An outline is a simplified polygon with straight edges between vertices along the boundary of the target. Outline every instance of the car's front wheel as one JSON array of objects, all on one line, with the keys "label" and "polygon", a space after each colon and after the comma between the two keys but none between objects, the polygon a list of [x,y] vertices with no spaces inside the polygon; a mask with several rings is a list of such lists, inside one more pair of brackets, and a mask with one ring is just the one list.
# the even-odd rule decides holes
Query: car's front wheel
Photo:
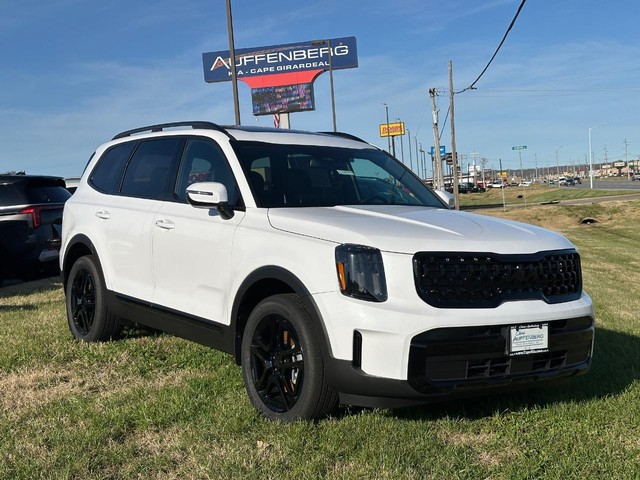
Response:
[{"label": "car's front wheel", "polygon": [[337,406],[337,393],[327,384],[322,353],[311,317],[297,295],[291,294],[271,296],[259,303],[250,315],[244,333],[241,350],[243,377],[247,393],[254,406],[269,419],[288,421],[299,419],[319,419],[329,414]]},{"label": "car's front wheel", "polygon": [[88,255],[79,258],[74,264],[70,271],[66,288],[66,303],[68,323],[71,332],[75,338],[88,342],[106,341],[118,336],[121,329],[118,317],[108,311],[106,299],[106,289],[100,268],[94,256]]}]

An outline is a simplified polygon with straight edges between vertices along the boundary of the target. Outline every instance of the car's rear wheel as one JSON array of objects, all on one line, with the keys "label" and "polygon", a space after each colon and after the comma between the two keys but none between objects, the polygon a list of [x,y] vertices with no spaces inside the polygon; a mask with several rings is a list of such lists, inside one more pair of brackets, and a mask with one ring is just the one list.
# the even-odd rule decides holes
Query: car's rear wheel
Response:
[{"label": "car's rear wheel", "polygon": [[94,256],[88,255],[79,258],[74,264],[69,273],[66,290],[66,302],[68,323],[71,332],[75,338],[88,342],[106,341],[117,337],[121,329],[118,317],[109,312],[106,302],[106,287],[98,263]]},{"label": "car's rear wheel", "polygon": [[327,385],[322,354],[311,317],[298,297],[292,294],[284,294],[267,298],[257,305],[250,316],[245,329],[241,349],[243,378],[248,395],[254,406],[267,418],[288,421],[299,419],[319,419],[329,414],[337,406],[337,393]]}]

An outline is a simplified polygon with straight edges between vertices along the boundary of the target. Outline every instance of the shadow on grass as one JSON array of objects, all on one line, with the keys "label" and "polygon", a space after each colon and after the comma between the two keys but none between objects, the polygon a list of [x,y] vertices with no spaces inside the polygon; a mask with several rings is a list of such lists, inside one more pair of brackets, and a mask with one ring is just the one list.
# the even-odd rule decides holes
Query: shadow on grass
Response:
[{"label": "shadow on grass", "polygon": [[59,276],[51,276],[27,282],[22,282],[18,280],[9,280],[6,285],[0,287],[0,298],[5,298],[20,295],[29,295],[33,293],[53,291],[62,289],[62,284]]},{"label": "shadow on grass", "polygon": [[[588,374],[556,382],[541,382],[526,390],[487,395],[400,409],[389,410],[389,415],[402,419],[415,420],[429,420],[450,417],[470,419],[478,419],[492,416],[498,413],[508,411],[517,411],[561,403],[576,403],[599,399],[623,393],[633,382],[640,379],[640,337],[601,328],[596,331],[593,363]],[[340,414],[348,415],[353,412],[348,408]]]},{"label": "shadow on grass", "polygon": [[15,304],[13,305],[0,305],[0,313],[8,312],[25,311],[25,310],[32,311],[36,310],[40,307],[38,305],[30,304]]}]

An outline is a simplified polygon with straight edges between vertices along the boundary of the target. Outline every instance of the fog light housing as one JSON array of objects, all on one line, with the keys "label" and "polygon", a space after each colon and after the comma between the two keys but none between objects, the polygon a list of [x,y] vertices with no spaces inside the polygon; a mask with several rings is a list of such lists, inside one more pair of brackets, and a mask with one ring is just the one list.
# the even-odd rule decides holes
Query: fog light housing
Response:
[{"label": "fog light housing", "polygon": [[387,289],[382,256],[380,250],[370,247],[351,244],[344,244],[336,247],[335,254],[338,280],[341,293],[348,296],[366,301],[383,302],[387,300]]}]

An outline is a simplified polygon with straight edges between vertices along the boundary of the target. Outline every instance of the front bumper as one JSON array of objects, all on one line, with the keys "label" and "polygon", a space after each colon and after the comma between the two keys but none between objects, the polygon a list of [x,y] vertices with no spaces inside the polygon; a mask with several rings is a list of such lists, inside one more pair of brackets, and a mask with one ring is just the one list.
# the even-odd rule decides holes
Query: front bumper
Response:
[{"label": "front bumper", "polygon": [[438,328],[421,333],[412,338],[408,362],[408,376],[406,381],[368,375],[359,368],[360,351],[363,347],[359,333],[354,335],[354,358],[351,362],[333,359],[328,362],[331,385],[340,392],[342,403],[364,406],[381,407],[398,407],[438,401],[448,399],[521,388],[542,380],[552,380],[586,373],[591,363],[594,333],[594,320],[590,315],[549,322],[549,352],[509,357],[507,350],[508,325]]}]

